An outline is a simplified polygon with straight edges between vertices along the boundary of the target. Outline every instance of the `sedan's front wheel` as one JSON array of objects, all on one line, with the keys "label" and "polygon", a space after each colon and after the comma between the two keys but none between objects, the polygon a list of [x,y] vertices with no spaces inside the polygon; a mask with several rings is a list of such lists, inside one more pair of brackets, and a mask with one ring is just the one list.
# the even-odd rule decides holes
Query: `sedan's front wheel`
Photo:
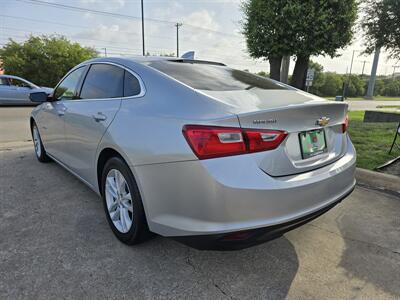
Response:
[{"label": "sedan's front wheel", "polygon": [[148,234],[147,224],[139,191],[133,176],[129,168],[123,160],[117,157],[114,157],[107,161],[102,173],[102,195],[104,207],[108,222],[112,230],[119,240],[129,245],[136,244],[142,241]]},{"label": "sedan's front wheel", "polygon": [[39,132],[38,128],[36,124],[37,123],[33,123],[32,128],[32,139],[34,144],[34,148],[37,159],[41,162],[48,162],[51,160],[49,156],[47,154],[44,148]]}]

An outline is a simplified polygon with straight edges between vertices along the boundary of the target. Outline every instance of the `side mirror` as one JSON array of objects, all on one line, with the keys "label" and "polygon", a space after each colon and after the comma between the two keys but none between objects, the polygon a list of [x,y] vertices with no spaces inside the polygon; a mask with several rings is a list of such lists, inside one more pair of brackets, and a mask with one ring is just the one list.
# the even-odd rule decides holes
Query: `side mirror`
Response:
[{"label": "side mirror", "polygon": [[43,92],[33,92],[35,93],[30,93],[30,95],[29,97],[32,102],[38,103],[42,103],[48,101],[48,97],[47,93]]}]

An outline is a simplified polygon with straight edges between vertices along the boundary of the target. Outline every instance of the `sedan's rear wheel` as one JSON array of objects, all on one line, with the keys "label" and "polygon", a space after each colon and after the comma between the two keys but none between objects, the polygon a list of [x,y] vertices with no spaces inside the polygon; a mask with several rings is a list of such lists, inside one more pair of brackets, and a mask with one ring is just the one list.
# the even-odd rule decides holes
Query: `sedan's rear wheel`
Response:
[{"label": "sedan's rear wheel", "polygon": [[34,148],[37,159],[41,162],[48,162],[51,160],[47,154],[44,148],[40,135],[40,134],[37,126],[35,122],[32,126],[32,139],[34,144]]},{"label": "sedan's rear wheel", "polygon": [[145,218],[143,206],[138,188],[133,176],[129,168],[124,161],[117,157],[114,157],[107,161],[102,173],[102,195],[104,207],[108,222],[112,230],[119,240],[130,245],[141,242],[148,232],[147,225]]}]

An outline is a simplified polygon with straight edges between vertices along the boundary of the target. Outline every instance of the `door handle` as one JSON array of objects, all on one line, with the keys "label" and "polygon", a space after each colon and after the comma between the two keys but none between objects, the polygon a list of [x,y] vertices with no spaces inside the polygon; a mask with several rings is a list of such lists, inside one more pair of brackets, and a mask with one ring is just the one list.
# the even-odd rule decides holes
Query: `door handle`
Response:
[{"label": "door handle", "polygon": [[107,119],[107,116],[100,112],[96,113],[98,114],[92,115],[93,119],[97,122],[104,121]]}]

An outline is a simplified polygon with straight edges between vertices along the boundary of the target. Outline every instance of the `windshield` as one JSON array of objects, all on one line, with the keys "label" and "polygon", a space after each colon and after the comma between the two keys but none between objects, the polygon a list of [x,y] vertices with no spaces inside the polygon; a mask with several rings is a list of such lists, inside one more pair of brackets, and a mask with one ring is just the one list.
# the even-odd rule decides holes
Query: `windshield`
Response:
[{"label": "windshield", "polygon": [[156,69],[195,89],[215,91],[222,91],[245,90],[256,88],[271,90],[271,89],[275,90],[290,89],[285,85],[267,78],[256,75],[248,72],[232,69],[225,66],[203,63],[175,61],[153,61],[146,64]]}]

